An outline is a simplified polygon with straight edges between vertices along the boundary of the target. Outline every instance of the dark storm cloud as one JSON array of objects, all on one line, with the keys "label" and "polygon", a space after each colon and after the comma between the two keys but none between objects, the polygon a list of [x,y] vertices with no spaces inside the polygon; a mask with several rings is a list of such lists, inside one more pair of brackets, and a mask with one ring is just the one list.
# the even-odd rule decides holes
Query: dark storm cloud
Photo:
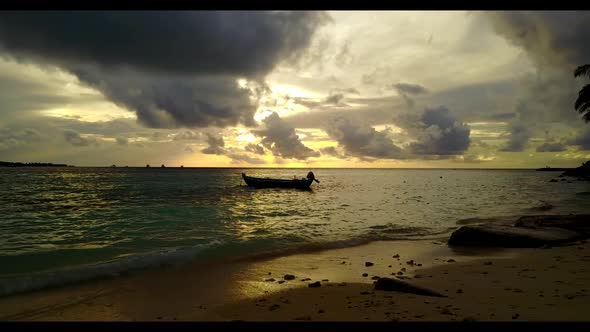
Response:
[{"label": "dark storm cloud", "polygon": [[394,144],[385,131],[378,131],[365,123],[353,121],[349,119],[341,117],[330,123],[326,129],[326,133],[333,139],[337,141],[339,145],[350,155],[358,157],[368,157],[386,159],[402,159],[402,150]]},{"label": "dark storm cloud", "polygon": [[415,103],[414,99],[409,95],[418,95],[427,93],[429,91],[424,87],[418,84],[404,83],[398,83],[390,86],[399,93],[404,100],[407,106],[411,109],[414,107]]},{"label": "dark storm cloud", "polygon": [[512,121],[511,134],[519,136],[510,139],[510,143],[506,148],[510,151],[520,151],[525,145],[531,135],[549,127],[552,122],[566,123],[573,128],[583,126],[579,116],[574,110],[573,105],[579,88],[573,76],[573,71],[577,66],[587,63],[590,58],[590,44],[586,43],[590,31],[590,12],[575,11],[554,11],[512,12],[504,11],[502,12],[488,12],[481,14],[488,19],[496,33],[514,45],[524,50],[533,62],[536,68],[536,74],[524,83],[525,93],[519,97],[519,102],[515,107],[515,112],[518,116]]},{"label": "dark storm cloud", "polygon": [[587,37],[590,33],[590,12],[578,11],[537,11],[529,12],[504,11],[500,12],[486,12],[485,14],[492,24],[495,31],[513,44],[526,50],[536,63],[541,66],[550,64],[555,65],[577,66],[586,63],[590,54],[590,46],[587,42]]},{"label": "dark storm cloud", "polygon": [[304,160],[310,157],[319,157],[320,153],[307,147],[300,141],[299,137],[296,133],[294,127],[290,126],[287,122],[283,121],[275,111],[272,114],[263,120],[266,129],[256,130],[252,130],[252,133],[257,136],[262,137],[261,144],[272,152],[274,156],[279,156],[285,158],[290,158]]},{"label": "dark storm cloud", "polygon": [[461,154],[469,148],[470,140],[470,128],[456,119],[450,112],[448,108],[443,106],[433,109],[425,109],[417,126],[411,124],[406,128],[417,142],[410,144],[409,149],[412,153],[420,155],[454,155]]},{"label": "dark storm cloud", "polygon": [[148,127],[159,128],[196,127],[206,127],[210,126],[225,127],[242,123],[249,126],[254,124],[253,115],[256,110],[256,104],[250,100],[251,94],[249,90],[238,86],[234,78],[226,77],[184,77],[160,76],[136,72],[105,72],[89,67],[72,70],[80,80],[98,89],[110,100],[124,107],[135,111],[140,122]]},{"label": "dark storm cloud", "polygon": [[97,145],[97,144],[96,140],[92,139],[88,139],[83,137],[77,132],[73,130],[65,130],[63,133],[65,140],[72,145],[78,147],[83,147],[91,145]]},{"label": "dark storm cloud", "polygon": [[266,154],[265,153],[264,147],[257,144],[250,143],[244,147],[244,150],[257,154],[262,155]]},{"label": "dark storm cloud", "polygon": [[515,122],[511,124],[509,128],[509,140],[505,146],[499,149],[499,151],[508,152],[519,152],[524,150],[527,145],[529,138],[530,140],[531,135],[530,131],[527,126],[522,123]]},{"label": "dark storm cloud", "polygon": [[566,146],[564,144],[557,142],[546,142],[536,148],[536,152],[559,152],[564,151],[566,150]]},{"label": "dark storm cloud", "polygon": [[586,150],[590,150],[590,129],[586,129],[579,133],[575,138],[568,141],[568,144],[573,145],[579,146],[581,149]]},{"label": "dark storm cloud", "polygon": [[320,151],[323,154],[333,156],[341,159],[345,159],[346,157],[346,156],[339,152],[336,147],[332,146],[328,146],[330,147],[321,148]]},{"label": "dark storm cloud", "polygon": [[410,94],[414,95],[419,94],[423,94],[428,92],[428,90],[424,87],[418,84],[404,83],[403,83],[392,84],[392,88],[403,94]]},{"label": "dark storm cloud", "polygon": [[0,150],[4,149],[17,147],[24,144],[28,144],[38,142],[41,140],[41,136],[37,130],[32,128],[17,129],[9,128],[0,128]]},{"label": "dark storm cloud", "polygon": [[225,148],[224,150],[225,143],[223,139],[223,137],[216,137],[210,134],[207,134],[207,139],[208,147],[200,151],[205,154],[213,154],[220,155],[225,154]]},{"label": "dark storm cloud", "polygon": [[315,30],[328,20],[326,13],[301,11],[289,12],[235,11],[144,11],[138,12],[116,11],[8,11],[0,13],[0,45],[4,51],[14,55],[57,64],[78,63],[94,64],[103,67],[124,67],[128,66],[167,73],[216,75],[221,74],[254,77],[268,73],[279,61],[297,54],[308,45]]},{"label": "dark storm cloud", "polygon": [[235,81],[244,77],[252,79],[251,85],[261,84],[263,77],[282,61],[294,61],[305,52],[316,29],[327,22],[329,17],[324,12],[257,12],[253,11],[191,12],[57,12],[4,12],[0,14],[0,50],[20,60],[59,66],[77,76],[80,81],[93,87],[114,103],[136,112],[139,121],[149,127],[159,128],[229,126],[241,123],[247,126],[256,125],[252,117],[257,107],[257,93],[262,87],[241,88]]}]

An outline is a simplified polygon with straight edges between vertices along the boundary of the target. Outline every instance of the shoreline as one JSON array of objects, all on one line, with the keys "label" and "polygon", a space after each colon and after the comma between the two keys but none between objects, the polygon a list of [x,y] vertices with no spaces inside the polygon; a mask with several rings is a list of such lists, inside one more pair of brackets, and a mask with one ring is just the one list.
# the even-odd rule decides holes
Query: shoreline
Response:
[{"label": "shoreline", "polygon": [[[550,249],[452,248],[439,241],[427,240],[407,241],[377,241],[359,246],[236,261],[225,264],[192,264],[155,270],[140,271],[110,279],[104,279],[8,296],[0,298],[0,320],[117,321],[158,321],[162,320],[207,321],[229,321],[234,320],[269,321],[320,320],[324,321],[459,320],[586,320],[584,308],[590,307],[590,271],[586,266],[590,260],[590,247],[586,241]],[[374,276],[408,278],[403,281],[444,294],[448,298],[437,298],[398,292],[377,291],[373,289]],[[311,289],[308,284],[320,281],[321,287]],[[294,280],[283,280],[287,273],[295,276]],[[366,267],[364,262],[373,262],[372,266]],[[406,264],[411,259],[415,264]]]},{"label": "shoreline", "polygon": [[[445,230],[427,235],[413,235],[406,239],[396,238],[359,238],[320,243],[309,243],[289,248],[275,249],[238,255],[213,255],[195,259],[190,257],[193,253],[193,248],[188,248],[175,252],[155,252],[138,255],[119,260],[113,260],[78,266],[61,270],[16,274],[3,277],[5,284],[0,284],[0,298],[42,291],[111,279],[123,276],[135,275],[173,268],[185,268],[191,266],[212,266],[263,261],[285,256],[315,253],[327,250],[358,247],[374,242],[393,242],[434,241],[445,242],[452,231]],[[166,260],[164,256],[177,257],[174,259]]]}]

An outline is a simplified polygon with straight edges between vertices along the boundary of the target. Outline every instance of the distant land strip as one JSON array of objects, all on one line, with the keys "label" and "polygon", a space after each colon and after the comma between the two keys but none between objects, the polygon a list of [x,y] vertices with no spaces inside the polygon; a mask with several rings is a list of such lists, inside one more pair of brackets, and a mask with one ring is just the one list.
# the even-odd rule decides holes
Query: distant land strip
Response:
[{"label": "distant land strip", "polygon": [[573,168],[558,168],[544,167],[546,168],[541,168],[535,169],[538,171],[565,171],[575,169]]},{"label": "distant land strip", "polygon": [[12,162],[8,162],[0,161],[0,167],[72,167],[71,165],[63,164],[43,163],[32,163]]}]

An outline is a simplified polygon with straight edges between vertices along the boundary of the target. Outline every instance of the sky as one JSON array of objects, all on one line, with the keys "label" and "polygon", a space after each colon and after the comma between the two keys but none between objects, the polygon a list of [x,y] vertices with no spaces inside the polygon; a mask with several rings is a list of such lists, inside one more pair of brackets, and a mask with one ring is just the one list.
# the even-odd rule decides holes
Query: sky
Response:
[{"label": "sky", "polygon": [[549,12],[374,11],[218,12],[197,11],[136,12],[6,11],[0,13],[0,161],[65,163],[80,166],[134,166],[239,167],[498,168],[576,167],[590,158],[590,124],[585,123],[573,107],[579,89],[590,82],[573,76],[575,67],[590,62],[590,12],[553,11]]}]

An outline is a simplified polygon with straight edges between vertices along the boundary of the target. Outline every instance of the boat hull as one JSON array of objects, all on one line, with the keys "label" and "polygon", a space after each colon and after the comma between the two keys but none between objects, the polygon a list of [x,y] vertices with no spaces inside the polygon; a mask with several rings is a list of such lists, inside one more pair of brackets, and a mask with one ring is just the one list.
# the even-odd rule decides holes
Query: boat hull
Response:
[{"label": "boat hull", "polygon": [[246,176],[245,174],[241,174],[244,180],[248,186],[258,188],[281,188],[304,189],[310,189],[310,185],[312,184],[313,180],[309,179],[300,179],[288,180],[278,179],[258,178]]}]

